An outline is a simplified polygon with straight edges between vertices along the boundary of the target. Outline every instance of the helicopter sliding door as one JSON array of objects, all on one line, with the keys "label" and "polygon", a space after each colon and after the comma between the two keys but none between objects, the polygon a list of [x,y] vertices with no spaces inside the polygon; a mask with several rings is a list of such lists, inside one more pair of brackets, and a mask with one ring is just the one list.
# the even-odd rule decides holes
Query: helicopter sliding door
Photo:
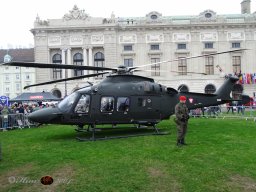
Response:
[{"label": "helicopter sliding door", "polygon": [[133,99],[134,101],[132,107],[133,110],[131,111],[133,115],[134,121],[139,121],[154,122],[159,121],[161,115],[160,112],[160,105],[161,97],[159,96],[149,95],[151,96],[143,96],[135,97],[135,95]]},{"label": "helicopter sliding door", "polygon": [[100,119],[102,123],[118,124],[121,123],[129,123],[130,121],[129,114],[130,102],[130,98],[128,97],[124,97],[102,96],[100,99],[100,116],[97,118]]}]

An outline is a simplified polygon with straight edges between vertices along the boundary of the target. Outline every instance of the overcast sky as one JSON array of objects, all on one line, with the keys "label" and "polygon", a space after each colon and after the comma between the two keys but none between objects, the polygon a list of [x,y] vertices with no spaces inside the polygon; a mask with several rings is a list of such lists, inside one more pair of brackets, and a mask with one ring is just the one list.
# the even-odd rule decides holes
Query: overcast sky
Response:
[{"label": "overcast sky", "polygon": [[[216,0],[154,0],[129,0],[125,1],[117,0],[54,0],[5,0],[1,2],[0,20],[1,28],[0,48],[17,48],[33,46],[33,36],[29,29],[33,29],[33,24],[38,13],[41,20],[54,19],[60,19],[74,7],[76,4],[80,10],[84,9],[86,13],[93,17],[109,17],[113,11],[116,17],[143,17],[148,13],[152,11],[156,11],[160,13],[164,16],[185,15],[197,15],[205,10],[210,9],[214,11],[218,14],[241,14],[241,4],[242,0],[222,0],[224,1]],[[256,0],[251,0],[251,11],[252,13],[256,11]]]}]

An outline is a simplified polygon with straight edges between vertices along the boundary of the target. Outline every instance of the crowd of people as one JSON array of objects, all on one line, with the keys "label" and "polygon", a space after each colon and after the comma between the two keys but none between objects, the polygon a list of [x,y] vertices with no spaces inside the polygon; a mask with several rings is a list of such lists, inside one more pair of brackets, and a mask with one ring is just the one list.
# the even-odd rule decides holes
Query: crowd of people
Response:
[{"label": "crowd of people", "polygon": [[18,127],[20,128],[26,126],[30,127],[31,123],[31,122],[28,121],[27,116],[28,114],[33,112],[42,108],[53,107],[55,107],[55,104],[51,103],[52,104],[47,103],[43,104],[42,102],[38,102],[36,103],[14,103],[9,106],[4,105],[0,105],[0,128],[5,130],[9,128],[11,129],[14,127]]}]

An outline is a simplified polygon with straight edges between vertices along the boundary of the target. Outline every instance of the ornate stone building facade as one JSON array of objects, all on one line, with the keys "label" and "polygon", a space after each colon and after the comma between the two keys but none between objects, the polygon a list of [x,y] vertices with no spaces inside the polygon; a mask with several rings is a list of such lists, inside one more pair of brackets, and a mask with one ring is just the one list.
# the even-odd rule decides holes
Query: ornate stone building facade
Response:
[{"label": "ornate stone building facade", "polygon": [[[138,74],[153,78],[158,82],[182,91],[205,92],[212,92],[217,89],[222,83],[224,79],[220,75],[219,69],[221,68],[227,74],[241,73],[246,79],[242,79],[236,88],[251,96],[256,92],[256,19],[256,13],[250,13],[250,0],[244,0],[241,4],[241,14],[223,15],[219,15],[212,10],[206,10],[197,15],[189,16],[164,16],[160,13],[155,11],[149,13],[144,17],[131,17],[127,18],[117,17],[113,14],[108,18],[101,18],[91,17],[83,10],[81,10],[76,6],[60,19],[49,19],[44,21],[37,17],[32,32],[34,36],[35,46],[35,62],[42,62],[95,66],[116,67],[122,64],[128,66],[138,66],[156,62],[172,60],[198,55],[207,54],[238,49],[250,49],[242,51],[193,59],[187,59],[150,66]],[[81,87],[85,86],[87,81],[95,82],[100,80],[104,77],[98,77],[91,79],[79,80],[37,87],[37,91],[50,91],[58,97],[62,97]],[[71,77],[89,73],[85,71],[51,69],[37,69],[36,83],[67,77]],[[250,74],[251,82],[247,82],[247,74]],[[208,75],[196,74],[192,72],[205,73]]]}]

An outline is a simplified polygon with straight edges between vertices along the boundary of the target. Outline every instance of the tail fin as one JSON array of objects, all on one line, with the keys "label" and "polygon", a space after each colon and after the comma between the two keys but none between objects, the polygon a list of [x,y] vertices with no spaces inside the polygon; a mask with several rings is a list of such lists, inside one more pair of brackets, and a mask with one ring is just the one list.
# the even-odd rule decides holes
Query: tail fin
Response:
[{"label": "tail fin", "polygon": [[220,98],[223,100],[232,100],[232,98],[230,96],[231,90],[232,92],[233,87],[235,84],[239,79],[238,77],[233,76],[229,76],[222,86],[213,94],[215,94]]}]

